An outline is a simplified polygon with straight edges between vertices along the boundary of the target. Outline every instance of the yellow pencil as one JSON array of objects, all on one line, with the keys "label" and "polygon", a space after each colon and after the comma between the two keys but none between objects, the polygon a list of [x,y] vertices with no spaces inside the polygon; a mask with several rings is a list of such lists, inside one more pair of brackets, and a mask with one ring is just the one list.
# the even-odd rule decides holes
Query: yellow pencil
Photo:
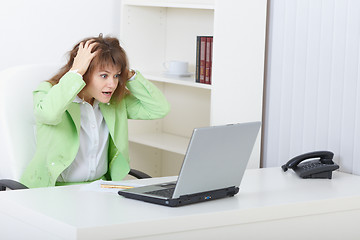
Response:
[{"label": "yellow pencil", "polygon": [[116,185],[104,184],[100,184],[101,188],[110,188],[125,189],[130,189],[135,187],[130,186]]}]

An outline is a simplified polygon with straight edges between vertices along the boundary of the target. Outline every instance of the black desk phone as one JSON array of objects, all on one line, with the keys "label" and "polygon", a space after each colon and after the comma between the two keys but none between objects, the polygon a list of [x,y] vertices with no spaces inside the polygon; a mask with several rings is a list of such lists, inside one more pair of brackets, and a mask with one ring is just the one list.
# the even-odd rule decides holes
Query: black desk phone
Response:
[{"label": "black desk phone", "polygon": [[[311,152],[300,155],[295,157],[290,160],[284,165],[283,164],[282,168],[285,173],[289,169],[287,168],[291,168],[302,178],[325,178],[332,179],[332,172],[340,167],[332,161],[334,154],[329,151],[314,151],[316,152]],[[316,158],[319,158],[315,160],[308,160]]]}]

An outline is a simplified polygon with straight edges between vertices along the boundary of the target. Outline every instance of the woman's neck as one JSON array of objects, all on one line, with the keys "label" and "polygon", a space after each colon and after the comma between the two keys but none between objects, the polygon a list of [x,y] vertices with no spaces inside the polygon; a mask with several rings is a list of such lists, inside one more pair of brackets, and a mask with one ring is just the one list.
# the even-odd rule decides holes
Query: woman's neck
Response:
[{"label": "woman's neck", "polygon": [[78,95],[78,97],[82,99],[84,101],[90,104],[91,105],[93,105],[94,101],[94,98],[90,96],[87,96],[85,92],[81,91]]}]

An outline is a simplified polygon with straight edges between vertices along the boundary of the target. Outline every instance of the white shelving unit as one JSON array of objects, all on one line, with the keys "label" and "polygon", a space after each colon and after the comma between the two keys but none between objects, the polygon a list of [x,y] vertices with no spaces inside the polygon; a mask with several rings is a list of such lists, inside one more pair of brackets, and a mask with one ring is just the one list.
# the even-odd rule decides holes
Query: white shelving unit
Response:
[{"label": "white shelving unit", "polygon": [[[171,105],[171,111],[164,119],[147,121],[135,120],[129,120],[129,132],[131,164],[134,168],[143,170],[154,176],[160,176],[177,175],[182,163],[193,129],[199,127],[246,121],[242,116],[250,113],[233,108],[239,105],[236,101],[243,101],[243,92],[250,94],[252,90],[255,94],[256,104],[260,103],[260,114],[258,105],[254,105],[257,112],[255,117],[250,115],[250,120],[261,120],[262,84],[262,76],[255,81],[251,78],[250,88],[244,90],[245,83],[240,78],[243,73],[236,73],[241,65],[233,64],[242,59],[247,59],[252,65],[252,53],[247,50],[248,57],[235,52],[230,56],[220,56],[227,51],[217,49],[231,49],[230,43],[244,36],[253,37],[254,29],[250,29],[250,23],[243,36],[241,29],[233,28],[238,24],[224,25],[229,19],[236,20],[239,13],[245,12],[247,17],[237,20],[241,21],[252,19],[259,21],[256,15],[249,14],[247,9],[237,9],[245,6],[266,18],[266,0],[261,0],[261,3],[253,4],[251,0],[246,4],[237,1],[193,0],[122,0],[120,41],[128,54],[131,67],[140,70],[144,76],[160,88],[167,98]],[[166,76],[163,63],[170,60],[179,60],[189,62],[189,72],[195,73],[196,57],[196,38],[200,35],[214,35],[213,85],[200,84],[195,82],[194,74],[187,78],[174,78]],[[263,73],[263,53],[257,55],[256,59],[262,61],[260,66],[246,66],[243,71],[248,73],[250,67],[253,71]],[[260,40],[254,46],[264,48],[265,32],[265,21],[259,25],[260,32],[263,31],[263,35],[259,34]],[[215,31],[222,32],[221,28],[233,29],[231,36],[219,36]],[[223,111],[228,109],[225,120],[221,118]],[[261,82],[260,92],[253,90]],[[255,157],[255,166],[259,162],[257,153]],[[241,91],[233,93],[234,88]],[[229,97],[233,100],[224,102]],[[251,98],[246,100],[249,105]],[[224,9],[225,4],[230,6]],[[247,49],[252,46],[243,46]]]}]

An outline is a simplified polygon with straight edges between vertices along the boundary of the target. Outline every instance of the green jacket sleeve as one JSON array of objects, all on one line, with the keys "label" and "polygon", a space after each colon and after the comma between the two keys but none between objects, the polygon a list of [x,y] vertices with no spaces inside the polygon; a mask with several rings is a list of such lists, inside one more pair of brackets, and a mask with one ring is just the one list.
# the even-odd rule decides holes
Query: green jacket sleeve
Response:
[{"label": "green jacket sleeve", "polygon": [[135,79],[127,82],[127,87],[131,93],[125,97],[127,109],[128,119],[155,119],[162,118],[166,116],[170,110],[170,106],[164,95],[162,93],[155,85],[146,79],[138,72]]},{"label": "green jacket sleeve", "polygon": [[42,82],[37,89],[33,92],[34,102],[34,114],[37,122],[39,123],[53,125],[60,123],[62,116],[66,110],[68,106],[85,85],[85,83],[82,78],[82,77],[75,73],[68,72],[60,79],[59,83],[53,86],[48,82]]}]

